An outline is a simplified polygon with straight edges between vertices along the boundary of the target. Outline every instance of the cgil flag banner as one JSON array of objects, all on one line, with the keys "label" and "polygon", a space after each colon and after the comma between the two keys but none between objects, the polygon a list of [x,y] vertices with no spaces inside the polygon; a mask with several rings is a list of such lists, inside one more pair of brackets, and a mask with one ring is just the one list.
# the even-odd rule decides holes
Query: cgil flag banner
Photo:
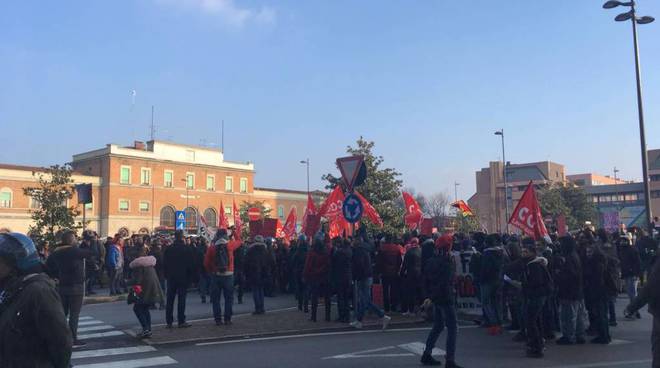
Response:
[{"label": "cgil flag banner", "polygon": [[423,218],[423,214],[421,208],[417,202],[410,193],[402,192],[402,193],[406,208],[406,212],[404,217],[404,221],[407,227],[411,230],[418,229]]},{"label": "cgil flag banner", "polygon": [[549,240],[549,235],[542,218],[540,206],[538,202],[532,181],[530,181],[518,204],[514,210],[508,223],[520,229],[525,234],[533,238],[537,241],[543,239]]},{"label": "cgil flag banner", "polygon": [[321,207],[319,211],[319,215],[327,219],[328,221],[329,234],[331,238],[341,236],[344,231],[350,229],[349,223],[345,219],[342,211],[342,207],[345,197],[341,186],[336,186]]},{"label": "cgil flag banner", "polygon": [[229,225],[227,217],[225,213],[223,202],[221,201],[219,210],[218,223],[218,229],[228,229]]},{"label": "cgil flag banner", "polygon": [[283,227],[282,231],[285,239],[289,240],[289,241],[295,237],[297,216],[296,209],[295,207],[292,207],[290,212]]},{"label": "cgil flag banner", "polygon": [[308,194],[307,206],[303,215],[302,224],[302,233],[306,235],[311,238],[318,229],[320,222],[320,218],[317,210],[313,200],[311,194]]},{"label": "cgil flag banner", "polygon": [[242,223],[239,209],[236,204],[235,199],[233,202],[233,210],[234,226],[235,228],[234,233],[238,235],[234,237],[238,240],[240,240],[241,236],[242,227]]}]

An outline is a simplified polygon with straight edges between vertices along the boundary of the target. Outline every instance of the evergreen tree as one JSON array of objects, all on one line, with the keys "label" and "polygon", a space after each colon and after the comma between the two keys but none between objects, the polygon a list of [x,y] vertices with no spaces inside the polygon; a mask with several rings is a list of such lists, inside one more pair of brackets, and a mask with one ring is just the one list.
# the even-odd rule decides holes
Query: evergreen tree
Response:
[{"label": "evergreen tree", "polygon": [[37,186],[23,188],[24,195],[31,197],[37,205],[31,212],[31,217],[34,222],[29,228],[28,233],[36,242],[41,243],[47,240],[52,246],[57,244],[56,234],[60,231],[66,229],[76,230],[82,228],[82,223],[75,221],[75,217],[79,215],[79,211],[73,206],[66,205],[72,198],[75,189],[71,178],[72,168],[68,165],[54,165],[42,172],[32,172],[37,179]]}]

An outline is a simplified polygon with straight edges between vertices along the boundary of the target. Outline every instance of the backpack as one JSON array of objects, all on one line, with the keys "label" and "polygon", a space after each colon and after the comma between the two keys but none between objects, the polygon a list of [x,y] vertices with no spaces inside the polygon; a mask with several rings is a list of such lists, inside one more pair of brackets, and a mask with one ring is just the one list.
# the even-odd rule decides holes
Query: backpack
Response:
[{"label": "backpack", "polygon": [[223,273],[228,271],[229,265],[229,257],[228,248],[226,243],[219,243],[215,245],[216,247],[216,265],[218,272]]}]

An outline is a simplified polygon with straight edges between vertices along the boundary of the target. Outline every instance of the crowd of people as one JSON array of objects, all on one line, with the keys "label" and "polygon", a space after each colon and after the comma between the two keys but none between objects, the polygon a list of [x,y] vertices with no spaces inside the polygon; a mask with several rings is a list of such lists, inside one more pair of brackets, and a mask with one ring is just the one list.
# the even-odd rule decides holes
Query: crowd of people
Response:
[{"label": "crowd of people", "polygon": [[[446,366],[456,368],[457,320],[456,268],[469,254],[469,268],[482,308],[481,316],[476,320],[491,336],[501,335],[504,329],[517,331],[514,340],[524,343],[527,356],[537,358],[544,357],[547,341],[556,339],[557,345],[585,344],[590,335],[592,344],[609,344],[612,340],[611,329],[617,325],[615,304],[621,291],[627,294],[629,302],[623,317],[630,320],[642,318],[639,311],[646,303],[654,316],[652,340],[655,367],[660,364],[659,263],[655,261],[658,246],[656,240],[640,231],[611,233],[587,229],[562,237],[553,237],[551,242],[505,234],[460,233],[425,236],[412,232],[402,236],[358,234],[353,237],[331,238],[322,230],[312,238],[302,235],[291,241],[258,236],[244,242],[231,228],[218,230],[211,239],[187,236],[180,230],[169,236],[134,235],[126,239],[118,235],[102,242],[94,232],[85,230],[79,243],[73,230],[61,232],[59,244],[51,250],[37,249],[30,239],[18,233],[0,233],[0,363],[27,357],[32,352],[14,347],[22,339],[44,339],[49,347],[30,358],[48,360],[56,367],[64,367],[67,348],[85,345],[77,337],[78,318],[85,294],[93,294],[100,283],[106,283],[111,295],[126,294],[142,329],[141,338],[152,337],[151,312],[155,308],[165,309],[167,328],[174,328],[174,305],[176,300],[177,328],[187,328],[186,313],[187,292],[193,287],[198,289],[202,304],[210,300],[212,313],[218,327],[232,324],[234,297],[241,304],[246,290],[252,293],[255,315],[266,314],[265,298],[279,293],[293,295],[302,314],[307,312],[312,323],[321,318],[331,322],[334,299],[337,307],[336,321],[360,329],[368,311],[379,318],[383,329],[388,328],[391,313],[422,315],[434,322],[421,361],[425,365],[440,365],[431,354],[439,335],[447,327]],[[374,303],[372,292],[375,282],[382,288],[382,308]],[[18,326],[20,330],[34,333],[17,335],[9,326]],[[37,308],[16,320],[22,309]],[[49,323],[47,337],[39,324]],[[324,306],[322,317],[318,313],[321,300]]]}]

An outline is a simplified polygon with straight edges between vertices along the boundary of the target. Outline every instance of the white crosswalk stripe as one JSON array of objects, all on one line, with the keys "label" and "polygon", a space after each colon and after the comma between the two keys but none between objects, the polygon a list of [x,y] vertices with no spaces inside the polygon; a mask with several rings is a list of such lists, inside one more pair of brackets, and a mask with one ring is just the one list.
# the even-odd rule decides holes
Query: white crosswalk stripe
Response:
[{"label": "white crosswalk stripe", "polygon": [[103,324],[104,322],[96,320],[86,320],[88,321],[83,321],[79,322],[79,326],[87,326],[92,325]]},{"label": "white crosswalk stripe", "polygon": [[120,331],[114,331],[102,332],[98,333],[94,333],[88,334],[78,335],[78,339],[82,340],[98,338],[103,338],[108,337],[119,336],[124,335],[124,333]]},{"label": "white crosswalk stripe", "polygon": [[80,368],[137,368],[158,366],[165,365],[177,364],[177,361],[167,356],[161,356],[163,357],[158,357],[139,359],[118,361],[102,363],[98,363],[79,365],[74,366]]},{"label": "white crosswalk stripe", "polygon": [[95,319],[93,317],[89,316],[81,316],[80,318],[79,316],[79,321],[83,321]]},{"label": "white crosswalk stripe", "polygon": [[78,359],[98,357],[131,354],[150,352],[157,351],[154,347],[146,345],[142,346],[138,346],[119,348],[103,349],[84,351],[78,351],[72,353],[72,359]]},{"label": "white crosswalk stripe", "polygon": [[79,332],[77,333],[85,332],[96,331],[109,330],[114,329],[114,327],[110,325],[97,325],[95,326],[79,327],[77,331]]}]

